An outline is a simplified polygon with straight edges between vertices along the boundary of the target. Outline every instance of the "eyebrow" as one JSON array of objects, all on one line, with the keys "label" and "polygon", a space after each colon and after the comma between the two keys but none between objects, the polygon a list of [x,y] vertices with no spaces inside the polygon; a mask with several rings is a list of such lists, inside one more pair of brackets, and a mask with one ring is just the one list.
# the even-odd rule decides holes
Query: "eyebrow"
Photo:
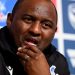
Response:
[{"label": "eyebrow", "polygon": [[36,17],[32,15],[28,14],[24,14],[23,17],[26,16],[30,16],[34,21],[36,18]]},{"label": "eyebrow", "polygon": [[44,19],[43,21],[51,23],[53,26],[54,24],[52,20]]},{"label": "eyebrow", "polygon": [[[44,18],[43,18],[42,22],[46,21],[44,22],[48,21],[49,22],[54,26],[55,24],[51,19],[47,18],[48,19]],[[23,16],[30,16],[34,21],[36,18],[34,15],[28,14],[25,13]]]},{"label": "eyebrow", "polygon": [[27,16],[34,17],[34,16],[29,14],[25,14],[22,16]]}]

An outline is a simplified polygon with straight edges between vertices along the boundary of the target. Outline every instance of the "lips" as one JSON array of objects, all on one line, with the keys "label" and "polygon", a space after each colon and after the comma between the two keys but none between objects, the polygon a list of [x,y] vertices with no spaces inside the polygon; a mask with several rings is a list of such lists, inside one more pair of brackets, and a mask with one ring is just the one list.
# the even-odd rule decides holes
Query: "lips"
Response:
[{"label": "lips", "polygon": [[26,38],[24,42],[29,43],[27,44],[37,46],[39,42],[36,38]]}]

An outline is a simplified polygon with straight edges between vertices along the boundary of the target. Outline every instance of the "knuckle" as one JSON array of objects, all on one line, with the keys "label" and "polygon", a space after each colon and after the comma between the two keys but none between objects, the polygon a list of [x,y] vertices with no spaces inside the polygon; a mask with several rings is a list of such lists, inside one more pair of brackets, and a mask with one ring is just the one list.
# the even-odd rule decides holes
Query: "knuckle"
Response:
[{"label": "knuckle", "polygon": [[39,56],[43,56],[44,55],[42,51],[39,51],[39,54],[38,52]]},{"label": "knuckle", "polygon": [[39,53],[35,56],[36,61],[37,60],[42,57],[43,57],[43,53],[41,52]]}]

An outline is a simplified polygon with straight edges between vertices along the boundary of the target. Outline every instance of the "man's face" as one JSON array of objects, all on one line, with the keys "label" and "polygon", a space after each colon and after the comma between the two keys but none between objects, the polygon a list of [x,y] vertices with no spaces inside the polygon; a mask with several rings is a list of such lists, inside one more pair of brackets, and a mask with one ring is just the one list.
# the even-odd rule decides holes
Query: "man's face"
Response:
[{"label": "man's face", "polygon": [[36,0],[38,1],[32,0],[27,0],[29,1],[25,1],[20,4],[20,6],[16,11],[14,15],[13,17],[12,15],[11,25],[10,23],[9,29],[10,27],[14,35],[15,40],[18,46],[27,45],[24,43],[30,43],[36,45],[39,49],[43,50],[45,48],[49,45],[51,41],[54,36],[56,29],[56,15],[53,7],[52,4],[49,3],[43,0]]}]

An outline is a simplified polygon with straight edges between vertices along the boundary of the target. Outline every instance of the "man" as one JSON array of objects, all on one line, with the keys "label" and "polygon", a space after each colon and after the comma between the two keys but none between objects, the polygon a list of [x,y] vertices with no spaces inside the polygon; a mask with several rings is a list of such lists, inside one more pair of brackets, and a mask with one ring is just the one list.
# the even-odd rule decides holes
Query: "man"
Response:
[{"label": "man", "polygon": [[60,53],[56,51],[56,49],[51,43],[52,40],[57,29],[57,14],[55,6],[54,6],[50,0],[18,0],[14,7],[12,11],[12,13],[8,14],[7,21],[7,26],[1,29],[0,32],[0,75],[33,75],[70,75],[69,72],[68,66],[66,60]]}]

